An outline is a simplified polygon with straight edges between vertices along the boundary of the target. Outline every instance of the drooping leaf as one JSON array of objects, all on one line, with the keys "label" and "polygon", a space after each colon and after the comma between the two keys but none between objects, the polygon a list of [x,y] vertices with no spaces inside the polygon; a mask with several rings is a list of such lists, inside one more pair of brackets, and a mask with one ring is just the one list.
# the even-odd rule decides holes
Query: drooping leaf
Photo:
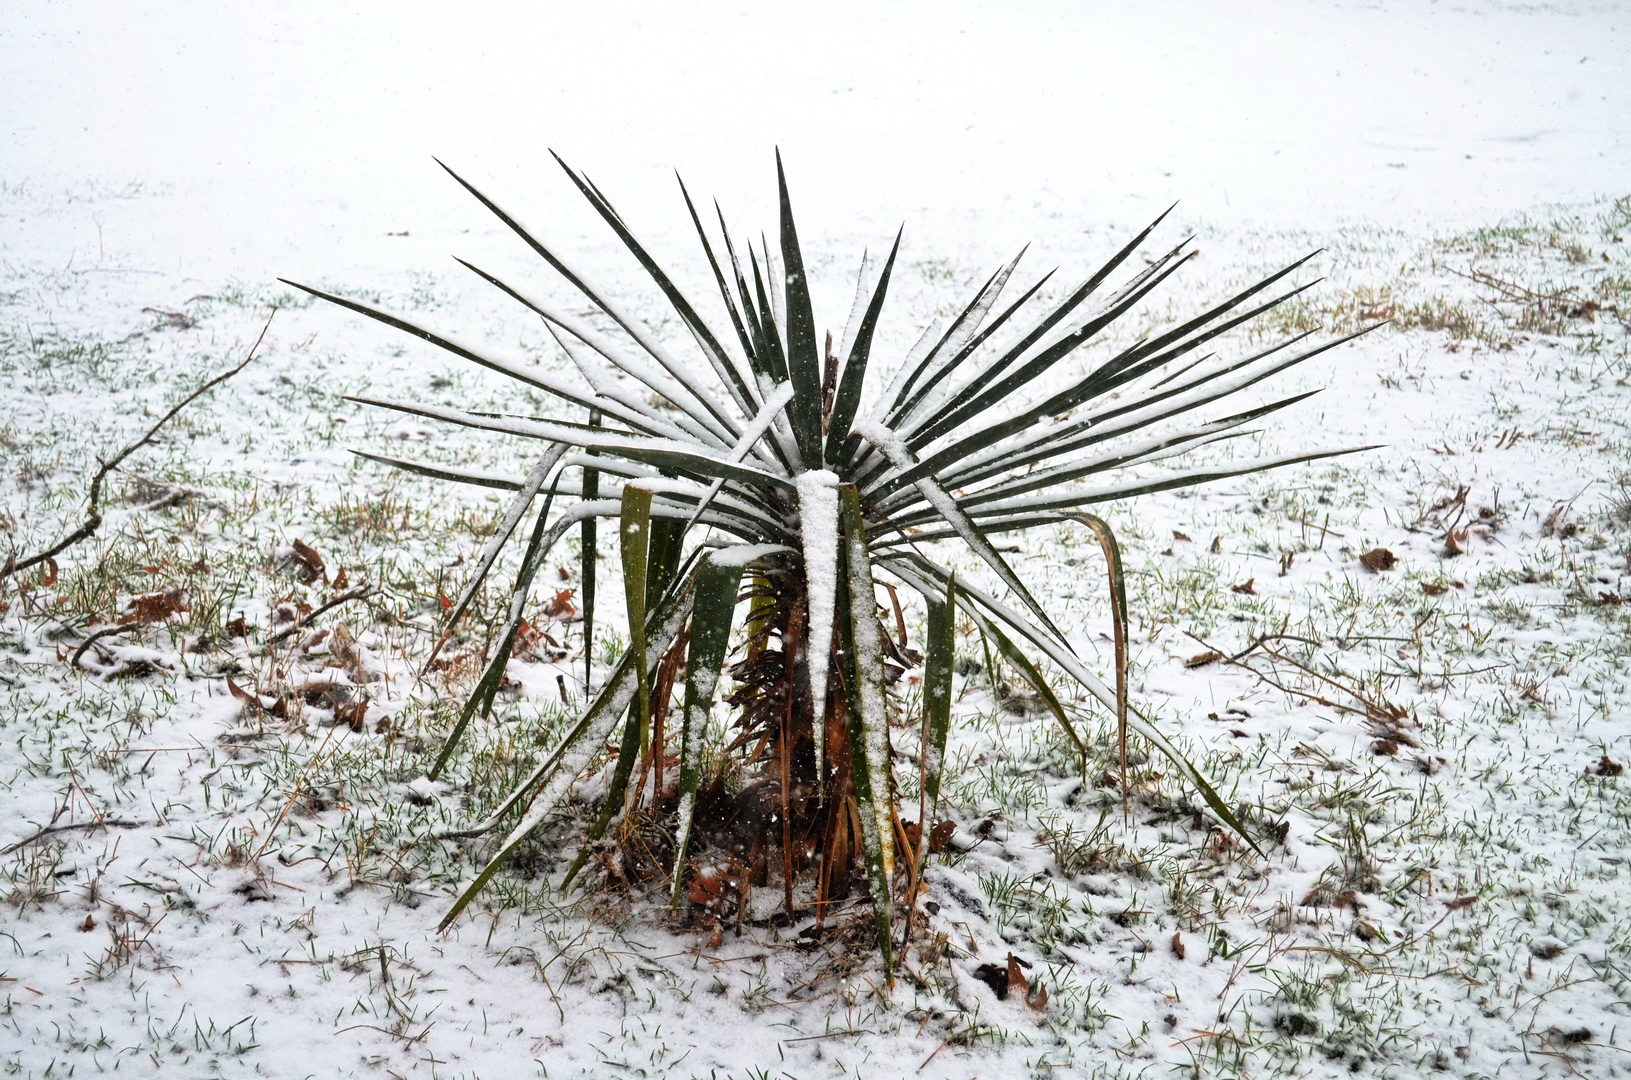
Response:
[{"label": "drooping leaf", "polygon": [[475,597],[504,546],[536,496],[541,490],[549,474],[567,450],[564,445],[555,444],[540,458],[477,559],[476,565],[466,585],[445,618],[445,625],[449,628],[455,627]]},{"label": "drooping leaf", "polygon": [[494,473],[448,466],[438,463],[396,458],[353,448],[348,451],[358,457],[418,475],[440,480],[499,490],[520,491],[525,481]]},{"label": "drooping leaf", "polygon": [[970,607],[964,608],[985,624],[985,629],[997,646],[1000,653],[1020,674],[1035,691],[1066,732],[1085,762],[1089,752],[1060,700],[1037,665],[1004,633],[997,621],[989,619],[982,613],[976,612]]},{"label": "drooping leaf", "polygon": [[[986,618],[988,627],[1000,623],[1013,631],[1055,663],[1108,709],[1115,710],[1116,694],[1085,668],[1078,658],[1060,646],[1047,634],[1020,615],[964,582],[959,591],[979,606],[963,603],[962,610]],[[1196,789],[1219,819],[1256,850],[1260,850],[1240,819],[1193,763],[1134,707],[1129,704],[1127,726],[1161,752]],[[945,582],[951,573],[914,551],[879,560],[925,595],[932,595],[933,582]]]},{"label": "drooping leaf", "polygon": [[1090,529],[1100,544],[1106,559],[1110,588],[1115,657],[1115,708],[1117,721],[1121,779],[1124,807],[1128,792],[1127,773],[1128,696],[1127,677],[1128,654],[1127,650],[1128,614],[1121,548],[1112,528],[1103,518],[1088,514],[1073,514],[1072,518]]}]

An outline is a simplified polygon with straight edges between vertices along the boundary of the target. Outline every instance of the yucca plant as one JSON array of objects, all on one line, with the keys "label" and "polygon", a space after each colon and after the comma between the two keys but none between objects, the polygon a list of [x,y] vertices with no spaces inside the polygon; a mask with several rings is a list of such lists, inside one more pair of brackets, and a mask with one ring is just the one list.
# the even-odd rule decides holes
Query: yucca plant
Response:
[{"label": "yucca plant", "polygon": [[[597,518],[617,520],[629,643],[566,735],[472,834],[520,818],[442,923],[449,924],[594,762],[616,749],[612,777],[586,835],[585,850],[619,824],[658,835],[653,862],[668,876],[675,904],[694,891],[699,848],[729,846],[717,827],[725,817],[748,822],[733,840],[749,880],[782,880],[788,917],[865,891],[887,968],[898,910],[914,901],[932,819],[920,810],[915,828],[898,813],[890,682],[922,659],[921,730],[908,754],[927,802],[937,799],[950,716],[955,614],[960,612],[1037,691],[1086,759],[1086,746],[1037,664],[1049,660],[1171,762],[1225,824],[1242,827],[1223,799],[1162,734],[1127,707],[1122,649],[1113,690],[1092,673],[990,538],[1074,519],[1094,529],[1114,565],[1120,557],[1107,525],[1083,511],[1097,504],[1352,451],[1321,451],[1179,469],[1167,463],[1191,450],[1249,433],[1248,425],[1308,397],[1305,393],[1209,418],[1196,413],[1347,339],[1314,344],[1305,333],[1238,358],[1205,353],[1206,345],[1309,287],[1272,292],[1305,258],[1161,332],[1085,360],[1085,350],[1189,259],[1188,241],[1129,267],[1160,217],[1078,285],[1049,296],[1047,273],[999,307],[1020,256],[996,270],[947,324],[932,326],[902,360],[874,364],[874,337],[900,247],[899,233],[875,278],[864,255],[854,305],[838,348],[822,346],[779,154],[780,250],[734,241],[716,204],[714,235],[679,184],[721,301],[712,319],[679,290],[592,181],[560,164],[670,304],[691,339],[681,354],[470,183],[447,170],[600,313],[591,319],[463,263],[541,318],[582,381],[468,348],[443,335],[354,300],[296,286],[543,391],[580,412],[545,419],[367,398],[357,401],[458,425],[535,439],[544,447],[530,474],[515,479],[368,453],[364,457],[435,478],[517,492],[447,619],[456,625],[534,503],[541,501],[495,650],[431,772],[440,772],[471,720],[488,714],[513,648],[534,578],[555,544],[573,528],[581,529],[585,675],[591,677]],[[732,793],[704,776],[704,735],[739,608],[746,606],[731,739],[714,757],[744,781]],[[914,591],[928,607],[924,659],[908,648],[898,601],[881,609],[878,589]],[[958,578],[932,553],[939,540],[965,545],[1007,594]],[[1113,565],[1113,606],[1120,643],[1126,603]],[[670,698],[683,685],[683,706],[671,716]]]}]

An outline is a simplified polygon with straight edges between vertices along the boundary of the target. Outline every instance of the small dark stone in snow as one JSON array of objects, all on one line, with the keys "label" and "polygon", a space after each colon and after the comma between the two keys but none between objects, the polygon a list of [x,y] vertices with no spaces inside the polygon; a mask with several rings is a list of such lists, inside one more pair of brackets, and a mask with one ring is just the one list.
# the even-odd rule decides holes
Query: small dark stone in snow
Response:
[{"label": "small dark stone in snow", "polygon": [[979,966],[973,973],[974,978],[984,983],[990,987],[998,1000],[1006,1000],[1009,987],[1009,974],[1006,967],[988,963]]}]

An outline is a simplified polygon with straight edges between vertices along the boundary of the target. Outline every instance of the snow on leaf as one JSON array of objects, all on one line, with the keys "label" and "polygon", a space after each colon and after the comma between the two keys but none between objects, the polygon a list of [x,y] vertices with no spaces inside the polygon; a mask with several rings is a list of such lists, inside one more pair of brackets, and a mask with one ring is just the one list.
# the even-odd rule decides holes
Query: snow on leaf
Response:
[{"label": "snow on leaf", "polygon": [[797,477],[808,604],[807,667],[814,720],[813,729],[818,778],[823,774],[823,733],[832,637],[838,580],[838,477],[829,470],[810,470]]}]

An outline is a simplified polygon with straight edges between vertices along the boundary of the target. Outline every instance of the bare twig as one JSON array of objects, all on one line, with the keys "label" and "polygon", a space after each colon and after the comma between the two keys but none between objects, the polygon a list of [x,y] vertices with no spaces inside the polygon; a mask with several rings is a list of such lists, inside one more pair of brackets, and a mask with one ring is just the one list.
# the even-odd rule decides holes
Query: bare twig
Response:
[{"label": "bare twig", "polygon": [[96,820],[69,824],[47,826],[24,838],[0,850],[0,856],[6,855],[53,834],[82,829],[109,828],[133,828],[143,826],[143,822],[114,819],[100,818]]},{"label": "bare twig", "polygon": [[89,491],[88,514],[84,522],[46,551],[20,559],[9,554],[0,569],[0,580],[50,560],[68,548],[94,535],[102,524],[101,502],[102,486],[108,474],[133,453],[150,442],[157,433],[184,408],[209,391],[238,374],[254,359],[277,310],[274,306],[255,342],[242,362],[203,384],[170,409],[138,439],[101,464],[92,477]]},{"label": "bare twig", "polygon": [[86,651],[98,640],[110,636],[126,632],[134,628],[136,624],[116,624],[96,631],[87,636],[80,644],[70,659],[69,667],[78,667]]},{"label": "bare twig", "polygon": [[268,638],[268,644],[276,644],[303,629],[319,616],[340,605],[353,600],[362,599],[377,591],[372,585],[362,584],[354,587],[332,598],[289,626]]}]

